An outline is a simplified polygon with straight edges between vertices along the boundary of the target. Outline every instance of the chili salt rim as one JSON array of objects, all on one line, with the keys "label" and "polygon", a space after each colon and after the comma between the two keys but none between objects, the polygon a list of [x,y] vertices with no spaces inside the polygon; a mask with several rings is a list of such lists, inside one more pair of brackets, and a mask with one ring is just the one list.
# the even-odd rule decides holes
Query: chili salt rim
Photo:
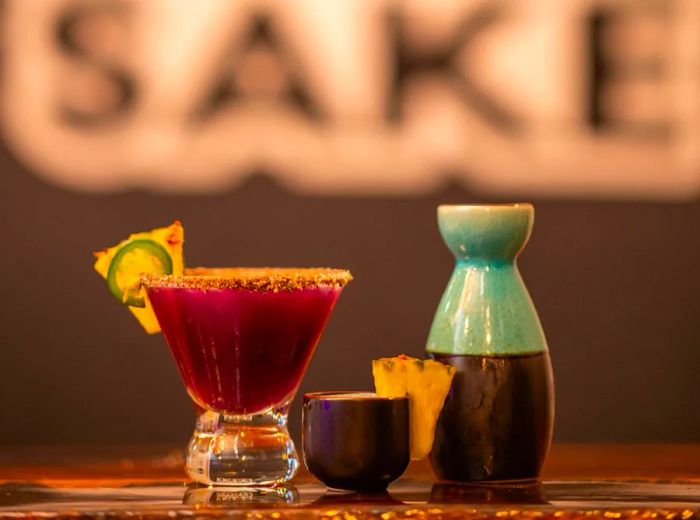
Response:
[{"label": "chili salt rim", "polygon": [[352,275],[348,270],[332,268],[272,268],[268,267],[256,268],[200,268],[186,269],[183,275],[144,273],[140,275],[141,283],[150,288],[163,287],[207,290],[216,289],[235,289],[257,291],[289,291],[326,286],[342,287],[352,280]]}]

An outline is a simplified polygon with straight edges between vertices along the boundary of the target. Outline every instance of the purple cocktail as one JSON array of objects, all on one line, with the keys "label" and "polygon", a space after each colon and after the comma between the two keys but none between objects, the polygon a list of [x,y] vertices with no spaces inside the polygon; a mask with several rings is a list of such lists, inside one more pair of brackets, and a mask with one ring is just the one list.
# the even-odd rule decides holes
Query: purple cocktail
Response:
[{"label": "purple cocktail", "polygon": [[266,484],[287,481],[298,468],[298,458],[286,428],[288,407],[299,385],[342,288],[351,278],[348,271],[329,269],[257,269],[253,268],[207,269],[188,270],[184,276],[160,275],[143,275],[149,298],[188,392],[201,413],[188,452],[187,469],[192,478],[202,483],[237,485]]}]

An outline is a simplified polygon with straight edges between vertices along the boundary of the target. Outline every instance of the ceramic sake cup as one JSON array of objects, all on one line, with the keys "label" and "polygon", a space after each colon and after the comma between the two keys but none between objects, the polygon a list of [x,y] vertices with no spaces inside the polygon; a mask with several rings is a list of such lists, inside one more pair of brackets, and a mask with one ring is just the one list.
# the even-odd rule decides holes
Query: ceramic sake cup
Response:
[{"label": "ceramic sake cup", "polygon": [[329,488],[357,491],[381,491],[403,474],[409,462],[410,455],[409,432],[409,401],[407,397],[393,398],[381,398],[372,393],[364,392],[318,392],[306,394],[303,401],[303,457],[308,470]]}]

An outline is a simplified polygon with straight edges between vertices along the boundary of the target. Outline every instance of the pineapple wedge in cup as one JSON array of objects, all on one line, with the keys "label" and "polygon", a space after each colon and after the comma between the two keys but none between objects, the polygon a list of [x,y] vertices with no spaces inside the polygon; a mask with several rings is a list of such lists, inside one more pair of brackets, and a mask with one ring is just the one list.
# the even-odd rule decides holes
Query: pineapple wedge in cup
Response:
[{"label": "pineapple wedge in cup", "polygon": [[397,397],[408,396],[410,403],[410,456],[413,461],[425,458],[432,449],[436,424],[455,373],[455,368],[433,360],[424,360],[402,355],[392,358],[382,358],[371,362],[377,397]]},{"label": "pineapple wedge in cup", "polygon": [[455,368],[432,360],[422,360],[403,356],[373,360],[372,368],[376,392],[318,392],[305,395],[303,409],[303,436],[304,460],[310,472],[329,487],[357,491],[377,491],[385,488],[405,471],[409,461],[425,458],[431,451],[436,423],[451,384]]}]

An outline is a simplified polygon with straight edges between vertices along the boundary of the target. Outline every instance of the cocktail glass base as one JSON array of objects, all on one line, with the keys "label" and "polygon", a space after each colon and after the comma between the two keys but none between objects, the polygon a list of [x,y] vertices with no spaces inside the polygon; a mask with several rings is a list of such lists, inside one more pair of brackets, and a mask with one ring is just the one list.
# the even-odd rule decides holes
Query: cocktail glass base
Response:
[{"label": "cocktail glass base", "polygon": [[189,444],[186,460],[186,470],[191,479],[201,484],[217,486],[260,486],[284,483],[290,480],[298,469],[300,462],[293,442],[287,429],[287,418],[288,406],[284,405],[261,413],[248,415],[226,415],[204,410],[198,417],[195,430]]}]

